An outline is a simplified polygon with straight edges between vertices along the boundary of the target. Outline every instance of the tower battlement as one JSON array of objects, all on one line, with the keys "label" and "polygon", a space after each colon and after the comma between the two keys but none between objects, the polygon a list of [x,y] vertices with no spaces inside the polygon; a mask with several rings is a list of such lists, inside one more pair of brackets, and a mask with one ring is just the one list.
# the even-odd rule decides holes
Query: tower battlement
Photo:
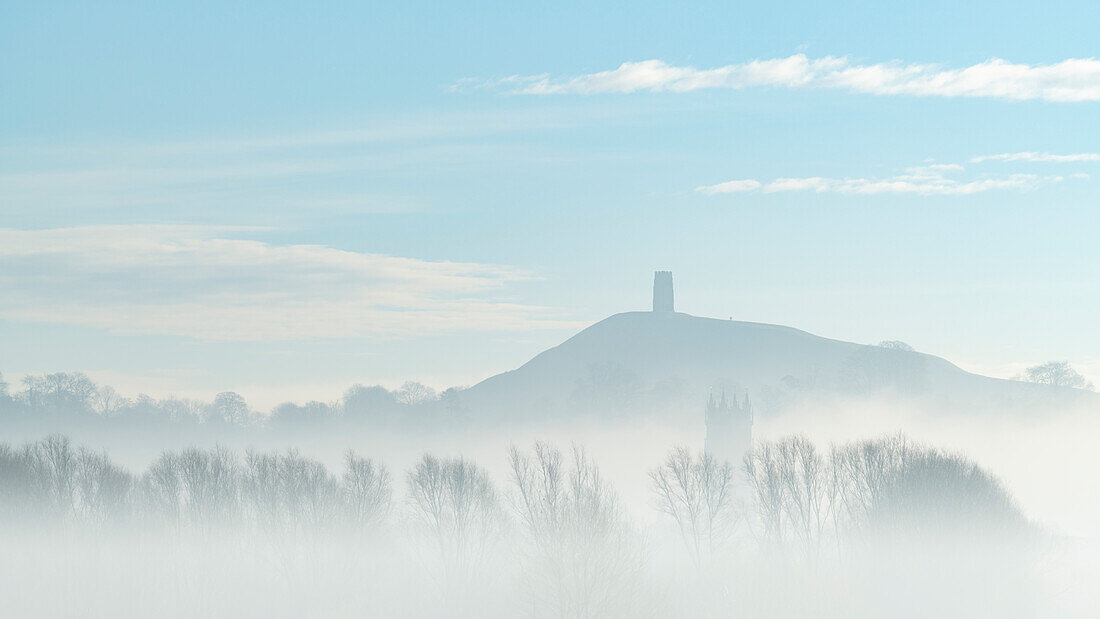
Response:
[{"label": "tower battlement", "polygon": [[672,271],[656,271],[654,276],[653,295],[653,312],[674,312],[674,299]]}]

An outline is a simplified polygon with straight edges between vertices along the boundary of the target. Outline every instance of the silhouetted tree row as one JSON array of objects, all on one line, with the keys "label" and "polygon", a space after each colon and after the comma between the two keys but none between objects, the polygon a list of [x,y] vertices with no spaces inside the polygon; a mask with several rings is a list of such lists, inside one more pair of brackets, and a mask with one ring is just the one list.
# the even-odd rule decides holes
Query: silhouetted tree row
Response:
[{"label": "silhouetted tree row", "polygon": [[[17,447],[0,443],[0,532],[20,537],[31,527],[69,531],[91,539],[105,530],[155,532],[185,539],[220,541],[226,535],[253,532],[290,543],[319,541],[321,536],[377,538],[380,532],[397,532],[400,544],[419,544],[438,565],[442,589],[458,595],[504,565],[523,583],[538,617],[643,616],[652,561],[647,539],[628,518],[614,489],[582,447],[565,453],[545,443],[509,452],[507,480],[500,486],[473,460],[424,454],[404,475],[404,501],[395,502],[393,478],[382,463],[348,452],[338,473],[295,451],[267,452],[192,448],[161,453],[143,472],[133,473],[113,463],[106,454],[75,446],[64,436],[54,435]],[[674,527],[697,576],[697,594],[716,596],[709,604],[729,607],[728,567],[755,557],[787,557],[808,567],[857,555],[867,546],[883,550],[882,540],[914,540],[923,545],[979,540],[996,549],[1006,539],[1027,537],[1029,526],[1000,482],[965,458],[913,443],[900,436],[844,444],[823,451],[801,436],[758,443],[740,466],[679,447],[649,473],[654,504]]]},{"label": "silhouetted tree row", "polygon": [[247,452],[243,460],[224,448],[186,450],[162,453],[142,474],[134,474],[112,463],[105,453],[74,447],[67,437],[56,435],[16,448],[0,443],[0,521],[19,526],[30,523],[89,527],[142,524],[205,535],[222,528],[253,525],[266,531],[291,534],[340,529],[358,533],[386,519],[393,499],[389,472],[379,463],[347,452],[341,478],[333,477],[322,463],[302,456],[292,450],[281,453]]},{"label": "silhouetted tree row", "polygon": [[[883,535],[920,535],[927,532],[970,534],[1022,531],[1027,525],[1005,487],[994,477],[964,457],[915,444],[900,436],[844,444],[823,452],[805,437],[759,442],[739,469],[708,454],[677,448],[649,474],[655,507],[672,519],[690,556],[699,565],[721,548],[741,524],[761,544],[794,548],[813,560],[829,540],[851,542]],[[222,447],[164,452],[138,475],[112,463],[106,453],[73,446],[65,436],[54,435],[19,447],[0,443],[0,505],[5,521],[69,522],[96,525],[141,521],[200,532],[243,522],[286,533],[341,528],[364,530],[385,521],[392,511],[392,478],[384,465],[348,451],[339,475],[293,450],[268,453],[249,450],[242,457]],[[512,448],[507,492],[501,493],[485,470],[469,459],[425,455],[407,472],[403,517],[433,540],[442,555],[457,568],[486,551],[506,530],[516,532],[544,563],[549,578],[563,578],[565,574],[616,571],[586,553],[598,548],[613,547],[618,558],[629,544],[629,526],[612,488],[582,448],[575,447],[568,459],[550,445],[538,442],[530,452]]]},{"label": "silhouetted tree row", "polygon": [[354,385],[336,402],[283,403],[266,413],[251,408],[242,396],[234,392],[218,393],[210,403],[175,397],[157,399],[144,395],[127,399],[111,387],[98,385],[81,372],[60,372],[23,378],[21,390],[13,391],[0,374],[0,425],[17,423],[62,428],[81,423],[113,424],[119,427],[180,426],[215,428],[266,428],[289,431],[319,431],[336,424],[362,425],[377,428],[445,428],[461,420],[465,414],[455,388],[440,393],[420,383],[407,382],[395,391],[379,386]]},{"label": "silhouetted tree row", "polygon": [[[339,400],[331,402],[283,403],[266,413],[253,409],[238,392],[221,392],[208,402],[176,397],[157,399],[143,394],[133,398],[123,397],[111,386],[99,385],[81,372],[60,372],[22,378],[21,388],[13,388],[0,376],[0,428],[20,427],[38,433],[86,428],[114,430],[169,429],[199,432],[267,429],[275,433],[331,432],[334,427],[361,427],[375,429],[409,429],[445,431],[466,425],[470,412],[463,406],[461,389],[451,388],[440,393],[418,382],[407,382],[394,391],[381,386],[352,385]],[[887,341],[875,346],[861,348],[846,361],[838,387],[858,393],[869,393],[888,388],[916,393],[924,390],[925,358],[913,355],[905,343]],[[580,381],[570,398],[577,410],[599,411],[603,416],[636,408],[642,400],[656,403],[672,393],[639,392],[640,384],[621,368],[593,367],[591,378]],[[1019,381],[1090,390],[1095,386],[1065,361],[1032,366],[1016,377]],[[773,407],[781,407],[825,378],[810,376],[799,379],[789,376],[763,389],[763,400]]]},{"label": "silhouetted tree row", "polygon": [[768,546],[795,548],[808,560],[817,560],[829,539],[835,542],[833,549],[857,547],[882,540],[946,539],[950,540],[999,539],[1027,534],[1029,525],[1000,481],[963,456],[915,444],[900,436],[855,442],[822,451],[806,438],[795,436],[776,441],[759,443],[746,459],[744,468],[752,495],[750,524],[754,524],[757,538]]}]

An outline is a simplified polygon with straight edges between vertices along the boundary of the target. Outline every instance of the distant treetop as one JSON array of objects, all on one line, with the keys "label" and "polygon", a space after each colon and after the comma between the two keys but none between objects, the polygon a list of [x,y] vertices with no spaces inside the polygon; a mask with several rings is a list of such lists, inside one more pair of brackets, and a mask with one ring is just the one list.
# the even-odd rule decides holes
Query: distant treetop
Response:
[{"label": "distant treetop", "polygon": [[891,340],[886,340],[879,342],[878,347],[895,350],[900,350],[910,352],[915,352],[914,348],[906,343],[901,341]]},{"label": "distant treetop", "polygon": [[1071,367],[1067,361],[1053,361],[1027,368],[1023,373],[1015,377],[1016,380],[1035,383],[1090,390],[1094,390],[1094,385],[1078,372]]}]

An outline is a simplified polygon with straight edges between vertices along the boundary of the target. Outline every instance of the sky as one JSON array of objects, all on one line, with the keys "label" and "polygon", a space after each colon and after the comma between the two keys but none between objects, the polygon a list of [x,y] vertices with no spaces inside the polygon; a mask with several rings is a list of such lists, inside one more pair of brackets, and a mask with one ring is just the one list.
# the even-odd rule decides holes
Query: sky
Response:
[{"label": "sky", "polygon": [[1063,359],[1100,384],[1098,197],[1100,193],[1100,10],[1094,2],[942,2],[600,3],[49,3],[8,0],[0,6],[0,372],[12,384],[28,374],[79,370],[123,392],[204,398],[233,389],[261,408],[285,401],[334,400],[352,383],[467,385],[516,366],[608,314],[649,308],[653,270],[673,270],[679,312],[789,325],[823,336],[863,343],[897,339],[979,373],[1008,378],[1034,363]]}]

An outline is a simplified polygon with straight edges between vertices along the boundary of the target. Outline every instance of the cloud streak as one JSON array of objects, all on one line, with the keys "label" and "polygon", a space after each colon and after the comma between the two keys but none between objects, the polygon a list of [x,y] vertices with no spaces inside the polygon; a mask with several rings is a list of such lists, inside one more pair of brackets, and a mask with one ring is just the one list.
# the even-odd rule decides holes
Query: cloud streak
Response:
[{"label": "cloud streak", "polygon": [[240,220],[251,221],[258,217],[298,218],[320,212],[326,215],[397,213],[430,210],[435,206],[427,180],[493,167],[503,158],[512,161],[524,156],[533,162],[570,163],[557,147],[538,149],[512,143],[508,135],[552,133],[621,118],[623,112],[598,106],[579,112],[529,106],[517,111],[394,114],[353,121],[321,131],[247,132],[185,139],[165,137],[134,141],[114,138],[4,140],[0,135],[0,202],[5,214],[20,217],[7,225],[66,225],[77,210],[83,223],[103,220],[95,214],[106,213],[116,222],[121,214],[140,213],[140,221],[156,220],[155,213],[171,208],[175,220],[182,212],[189,221],[223,221],[225,212],[244,213]]},{"label": "cloud streak", "polygon": [[697,187],[695,191],[708,195],[712,195],[728,193],[740,193],[756,191],[761,187],[761,183],[755,180],[750,179],[729,181],[713,185]]},{"label": "cloud streak", "polygon": [[[1061,176],[1043,176],[1032,174],[1015,174],[1004,176],[962,180],[949,176],[964,171],[964,167],[958,164],[933,164],[908,168],[901,174],[883,178],[782,177],[765,183],[752,179],[741,179],[696,187],[695,192],[706,195],[758,192],[764,193],[799,192],[832,193],[852,195],[900,194],[953,196],[968,195],[996,190],[1030,190],[1046,184],[1062,182],[1066,178]],[[1088,178],[1078,174],[1071,178]]]},{"label": "cloud streak", "polygon": [[342,250],[322,245],[278,245],[240,238],[248,229],[223,227],[123,225],[34,230],[0,229],[0,316],[6,320],[84,325],[121,333],[176,335],[216,341],[292,340],[469,331],[502,331],[576,327],[575,323],[557,319],[550,310],[508,301],[506,287],[531,276],[511,267],[476,263],[442,262]]},{"label": "cloud streak", "polygon": [[1100,60],[1092,58],[1070,59],[1051,64],[1021,64],[995,58],[963,68],[948,68],[934,64],[907,64],[899,61],[871,64],[857,64],[844,57],[809,58],[802,53],[790,57],[752,61],[705,69],[672,65],[657,59],[624,63],[615,69],[566,78],[555,78],[547,75],[517,76],[479,82],[467,79],[455,85],[459,89],[473,86],[504,89],[512,93],[532,95],[568,94],[585,95],[648,92],[688,92],[707,89],[736,89],[765,87],[834,89],[876,95],[897,95],[947,97],[969,97],[1060,102],[1100,102]]},{"label": "cloud streak", "polygon": [[976,163],[988,161],[1021,162],[1042,162],[1065,163],[1096,162],[1100,162],[1100,153],[1093,153],[1057,154],[1033,152],[1017,152],[973,157],[969,162]]}]

